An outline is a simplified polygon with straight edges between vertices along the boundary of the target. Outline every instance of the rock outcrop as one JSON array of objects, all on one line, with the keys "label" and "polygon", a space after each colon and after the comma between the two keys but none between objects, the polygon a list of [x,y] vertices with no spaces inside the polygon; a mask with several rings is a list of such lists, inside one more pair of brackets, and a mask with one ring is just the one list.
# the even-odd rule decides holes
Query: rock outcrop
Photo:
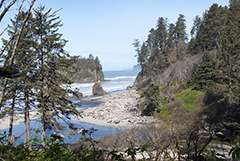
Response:
[{"label": "rock outcrop", "polygon": [[104,80],[104,75],[103,73],[101,64],[95,60],[93,59],[77,59],[72,65],[70,68],[70,69],[75,70],[76,68],[76,73],[68,73],[67,76],[76,83],[91,83],[96,82],[99,80]]},{"label": "rock outcrop", "polygon": [[102,87],[100,83],[98,82],[96,83],[95,83],[92,89],[93,96],[94,95],[102,96],[108,94]]},{"label": "rock outcrop", "polygon": [[134,87],[136,87],[139,89],[141,89],[146,86],[153,82],[158,85],[161,86],[172,83],[176,82],[180,82],[184,80],[188,80],[192,78],[197,69],[198,66],[202,59],[202,54],[204,53],[200,53],[198,54],[193,56],[183,61],[180,61],[175,63],[171,65],[162,73],[156,73],[151,76],[151,72],[153,72],[154,71],[150,71],[150,75],[149,72],[147,76],[142,70],[138,75],[137,78],[134,84]]}]

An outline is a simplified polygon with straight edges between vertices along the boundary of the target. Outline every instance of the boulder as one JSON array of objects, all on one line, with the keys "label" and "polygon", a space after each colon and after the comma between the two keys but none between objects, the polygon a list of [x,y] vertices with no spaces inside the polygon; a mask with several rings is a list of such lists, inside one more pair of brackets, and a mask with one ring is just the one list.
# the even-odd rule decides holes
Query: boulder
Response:
[{"label": "boulder", "polygon": [[137,88],[133,86],[128,86],[126,90],[137,90]]},{"label": "boulder", "polygon": [[83,98],[83,94],[80,92],[76,90],[74,92],[77,98]]},{"label": "boulder", "polygon": [[86,129],[82,128],[76,132],[78,133],[76,134],[80,134],[85,135],[86,131]]},{"label": "boulder", "polygon": [[83,96],[82,92],[80,92],[77,90],[76,89],[73,93],[73,97],[72,95],[71,98],[75,98],[79,99],[83,98]]},{"label": "boulder", "polygon": [[116,124],[120,123],[120,120],[118,119],[116,120],[114,120],[115,125]]},{"label": "boulder", "polygon": [[65,137],[63,134],[59,133],[52,133],[51,136],[52,137],[56,139],[64,139]]},{"label": "boulder", "polygon": [[104,89],[103,91],[103,89],[99,82],[95,83],[92,89],[92,91],[93,95],[97,95],[100,96],[108,94]]},{"label": "boulder", "polygon": [[80,106],[81,106],[81,102],[77,101],[78,102],[74,102],[73,105]]}]

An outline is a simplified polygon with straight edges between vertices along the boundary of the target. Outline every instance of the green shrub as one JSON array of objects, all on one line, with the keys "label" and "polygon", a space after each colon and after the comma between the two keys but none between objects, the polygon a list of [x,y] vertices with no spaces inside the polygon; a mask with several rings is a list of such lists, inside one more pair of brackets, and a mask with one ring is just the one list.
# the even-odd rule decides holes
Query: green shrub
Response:
[{"label": "green shrub", "polygon": [[163,108],[165,109],[162,109],[160,115],[162,119],[168,118],[171,114],[171,112],[167,109]]},{"label": "green shrub", "polygon": [[91,70],[95,69],[94,68],[94,64],[90,62],[88,64],[88,68]]},{"label": "green shrub", "polygon": [[197,95],[199,95],[201,92],[194,90],[188,89],[180,93],[174,95],[172,98],[176,100],[178,99],[181,100],[182,104],[181,108],[187,109],[188,110],[192,110],[196,109],[197,106],[195,102]]},{"label": "green shrub", "polygon": [[[23,160],[40,161],[44,160],[51,161],[66,161],[64,160],[73,161],[98,161],[111,160],[124,161],[123,156],[122,152],[114,151],[115,150],[109,151],[110,150],[101,149],[96,146],[99,142],[91,138],[92,134],[98,129],[90,128],[89,130],[85,130],[85,133],[90,137],[82,137],[80,142],[77,143],[77,147],[74,148],[64,143],[64,140],[55,139],[51,137],[44,140],[46,147],[44,148],[40,145],[44,142],[40,142],[36,139],[30,141],[34,144],[38,146],[36,147],[41,147],[41,150],[36,149],[32,149],[32,150],[27,147],[27,143],[22,145],[14,146],[12,144],[8,144],[8,136],[5,131],[2,135],[0,132],[0,160]],[[148,146],[140,146],[140,148],[135,147],[133,148],[127,148],[123,153],[125,153],[133,160],[135,160],[135,156],[138,151],[142,153],[147,150]]]}]

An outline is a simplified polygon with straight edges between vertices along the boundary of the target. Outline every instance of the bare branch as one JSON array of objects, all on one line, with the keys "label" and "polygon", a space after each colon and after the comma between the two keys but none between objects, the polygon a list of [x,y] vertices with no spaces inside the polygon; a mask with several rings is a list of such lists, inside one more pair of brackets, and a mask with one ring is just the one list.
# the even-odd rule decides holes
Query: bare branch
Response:
[{"label": "bare branch", "polygon": [[[6,13],[9,9],[17,0],[13,0],[4,10],[1,14],[0,17],[0,23],[2,19]],[[2,4],[4,0],[2,0],[1,4],[2,6]]]},{"label": "bare branch", "polygon": [[5,0],[2,0],[0,4],[0,8],[1,8]]},{"label": "bare branch", "polygon": [[11,26],[8,25],[2,32],[1,34],[0,32],[0,36],[4,35],[2,34]]},{"label": "bare branch", "polygon": [[[9,44],[11,43],[14,38],[18,33],[19,32],[15,30],[17,30],[16,25],[17,27],[16,23],[17,25],[19,15],[24,2],[24,0],[22,0],[22,1],[18,10],[16,21],[15,25],[14,34],[15,32],[14,36],[13,34],[11,38],[5,46],[3,50],[1,51],[0,58],[4,52]],[[8,27],[6,27],[4,31],[0,34],[0,37],[7,29],[7,28],[11,27],[8,25]]]}]

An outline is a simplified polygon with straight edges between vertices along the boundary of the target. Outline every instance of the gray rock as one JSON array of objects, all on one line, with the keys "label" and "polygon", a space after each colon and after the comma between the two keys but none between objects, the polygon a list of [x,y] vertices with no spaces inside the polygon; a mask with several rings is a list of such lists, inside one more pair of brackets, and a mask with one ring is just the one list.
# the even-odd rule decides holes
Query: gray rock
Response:
[{"label": "gray rock", "polygon": [[83,98],[83,94],[77,90],[75,90],[74,93],[73,98],[78,98],[79,99]]},{"label": "gray rock", "polygon": [[137,90],[137,88],[132,86],[128,86],[126,90]]},{"label": "gray rock", "polygon": [[73,105],[80,106],[81,106],[81,104],[78,100],[78,102],[74,102]]},{"label": "gray rock", "polygon": [[56,139],[64,139],[65,137],[63,134],[59,133],[52,133],[51,136],[52,137]]},{"label": "gray rock", "polygon": [[92,91],[93,95],[97,95],[100,96],[108,94],[104,89],[103,91],[103,89],[99,82],[95,83],[92,89]]},{"label": "gray rock", "polygon": [[119,118],[118,120],[114,120],[115,125],[116,124],[120,123],[120,122]]}]

